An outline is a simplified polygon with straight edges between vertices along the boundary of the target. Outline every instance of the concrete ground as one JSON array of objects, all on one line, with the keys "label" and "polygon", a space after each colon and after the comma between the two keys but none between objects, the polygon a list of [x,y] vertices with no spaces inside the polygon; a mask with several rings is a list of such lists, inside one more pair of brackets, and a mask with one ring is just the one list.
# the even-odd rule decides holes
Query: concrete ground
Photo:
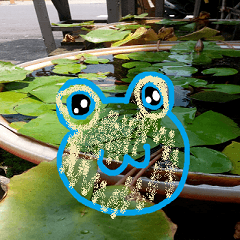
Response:
[{"label": "concrete ground", "polygon": [[[10,61],[15,64],[17,64],[42,58],[47,56],[47,54],[38,22],[34,6],[32,1],[16,1],[14,5],[7,1],[0,1],[0,21],[1,25],[0,44],[0,61]],[[69,0],[71,14],[73,19],[107,19],[107,13],[106,0]],[[50,22],[55,23],[59,21],[57,12],[51,1],[46,1]],[[63,37],[61,32],[53,32],[57,47],[59,47]]]}]

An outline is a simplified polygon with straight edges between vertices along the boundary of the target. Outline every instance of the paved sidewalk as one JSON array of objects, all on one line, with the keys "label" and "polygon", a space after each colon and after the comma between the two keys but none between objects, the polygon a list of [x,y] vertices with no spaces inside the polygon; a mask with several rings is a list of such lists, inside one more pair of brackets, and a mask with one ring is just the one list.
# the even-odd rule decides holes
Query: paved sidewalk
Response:
[{"label": "paved sidewalk", "polygon": [[[0,1],[0,21],[1,25],[0,44],[0,61],[10,61],[15,64],[17,64],[45,57],[47,57],[47,55],[45,47],[35,11],[32,1],[16,1],[16,4],[12,4],[8,1]],[[69,0],[71,14],[73,19],[100,19],[107,18],[107,13],[106,0]],[[57,12],[51,1],[46,1],[50,22],[55,23],[59,21]],[[59,47],[63,37],[61,32],[53,32],[57,47]]]}]

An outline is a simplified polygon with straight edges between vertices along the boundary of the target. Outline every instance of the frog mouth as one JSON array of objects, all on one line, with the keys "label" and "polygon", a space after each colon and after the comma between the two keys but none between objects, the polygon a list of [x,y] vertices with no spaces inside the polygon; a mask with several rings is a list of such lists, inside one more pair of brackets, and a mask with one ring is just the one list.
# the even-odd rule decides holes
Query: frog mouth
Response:
[{"label": "frog mouth", "polygon": [[105,166],[103,162],[104,154],[104,150],[102,149],[100,149],[99,160],[98,158],[97,163],[101,171],[109,176],[116,176],[120,174],[127,168],[128,164],[129,164],[136,168],[145,168],[149,165],[150,159],[150,145],[145,143],[143,147],[145,151],[145,157],[143,161],[142,162],[138,162],[133,159],[132,157],[127,154],[124,155],[123,161],[121,165],[116,169],[110,169]]}]

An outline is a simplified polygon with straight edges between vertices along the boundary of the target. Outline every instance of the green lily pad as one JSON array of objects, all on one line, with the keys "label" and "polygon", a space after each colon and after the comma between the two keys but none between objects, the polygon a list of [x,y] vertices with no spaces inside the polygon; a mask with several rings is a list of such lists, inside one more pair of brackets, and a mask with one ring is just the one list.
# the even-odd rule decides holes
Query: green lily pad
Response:
[{"label": "green lily pad", "polygon": [[195,73],[199,70],[193,67],[187,66],[182,66],[172,67],[164,66],[160,69],[167,75],[184,76],[190,76]]},{"label": "green lily pad", "polygon": [[20,93],[14,92],[0,92],[0,103],[1,101],[0,108],[0,114],[14,114],[18,113],[14,110],[14,106],[16,106],[19,101],[27,97],[27,94]]},{"label": "green lily pad", "polygon": [[136,75],[143,72],[161,72],[159,69],[159,67],[155,67],[149,66],[151,67],[138,67],[132,68],[128,70],[128,74],[134,74]]},{"label": "green lily pad", "polygon": [[228,76],[237,74],[239,72],[235,69],[231,68],[208,68],[210,69],[206,69],[201,72],[204,74],[213,74],[213,76]]},{"label": "green lily pad", "polygon": [[84,26],[93,25],[94,23],[94,21],[87,21],[85,22],[84,22],[76,24],[60,24],[52,23],[53,26],[66,27],[71,27],[80,26]]},{"label": "green lily pad", "polygon": [[120,80],[126,83],[128,83],[132,82],[133,78],[123,78]]},{"label": "green lily pad", "polygon": [[138,62],[132,61],[134,62],[129,62],[122,64],[122,67],[126,68],[141,67],[147,67],[151,66],[151,64],[147,62]]},{"label": "green lily pad", "polygon": [[20,114],[30,116],[38,116],[40,115],[56,109],[56,105],[54,104],[46,104],[42,102],[35,100],[31,98],[26,98],[22,100],[14,107],[14,109],[15,111]]},{"label": "green lily pad", "polygon": [[58,64],[60,65],[56,65],[53,70],[54,73],[62,74],[77,73],[81,72],[82,70],[87,68],[87,66],[82,64]]},{"label": "green lily pad", "polygon": [[9,124],[9,126],[17,130],[18,130],[23,127],[26,123],[27,122],[13,122]]},{"label": "green lily pad", "polygon": [[55,103],[56,101],[56,96],[58,91],[61,87],[66,81],[65,79],[62,79],[62,83],[61,81],[57,82],[51,82],[47,84],[39,86],[39,87],[32,89],[29,93],[36,97],[42,101],[46,103]]},{"label": "green lily pad", "polygon": [[239,85],[229,84],[210,84],[205,87],[210,88],[208,89],[204,89],[204,91],[217,91],[226,93],[231,94],[239,94],[240,92],[240,87]]},{"label": "green lily pad", "polygon": [[43,114],[25,124],[19,131],[21,134],[29,136],[34,138],[40,141],[54,145],[60,145],[62,139],[68,131],[59,121],[56,112],[51,113],[47,113]]},{"label": "green lily pad", "polygon": [[[0,207],[1,212],[0,221],[1,239],[6,240],[15,238],[28,240],[31,239],[38,239],[40,235],[42,240],[49,239],[76,239],[81,238],[86,239],[97,240],[110,239],[114,240],[131,239],[148,239],[150,234],[153,239],[167,240],[173,239],[175,225],[168,219],[162,210],[150,214],[125,217],[116,217],[113,221],[109,215],[108,215],[86,207],[77,201],[68,191],[63,184],[60,178],[57,170],[56,161],[40,163],[38,166],[21,175],[14,176],[11,180],[7,197],[1,202]],[[79,186],[83,185],[81,180]],[[91,165],[91,168],[97,168]]]},{"label": "green lily pad", "polygon": [[31,71],[27,70],[24,69],[16,66],[10,62],[6,62],[0,61],[0,83],[5,83],[15,81],[20,81],[25,79],[26,77],[26,75],[31,73]]},{"label": "green lily pad", "polygon": [[118,21],[122,22],[121,21],[129,20],[134,18],[139,19],[140,17],[140,19],[145,17],[148,16],[148,13],[143,13],[139,15],[135,15],[129,14],[123,17]]},{"label": "green lily pad", "polygon": [[132,32],[130,31],[121,31],[110,29],[98,29],[90,32],[85,35],[80,35],[82,38],[90,42],[99,43],[104,42],[108,42],[117,41],[121,40],[129,34]]},{"label": "green lily pad", "polygon": [[169,53],[167,52],[161,51],[163,52],[136,52],[128,54],[128,57],[134,60],[144,61],[151,62],[160,62],[166,59],[169,55]]},{"label": "green lily pad", "polygon": [[212,59],[216,59],[223,58],[223,56],[238,57],[240,56],[240,51],[233,49],[223,49],[215,43],[211,42],[204,42],[204,48],[202,52],[198,53],[195,52],[194,48],[197,42],[195,41],[188,41],[181,43],[177,44],[170,49],[171,55],[169,55],[169,59],[174,60],[175,60],[189,64],[194,64],[198,65],[203,64],[208,64],[212,62]]},{"label": "green lily pad", "polygon": [[128,54],[118,54],[113,56],[115,57],[114,58],[126,60],[130,60],[130,57],[129,59]]},{"label": "green lily pad", "polygon": [[202,87],[206,86],[208,82],[204,80],[195,78],[185,77],[170,77],[171,80],[174,86],[180,86],[184,88],[188,88],[190,86],[188,85],[195,87]]},{"label": "green lily pad", "polygon": [[116,42],[111,45],[111,47],[118,47],[123,45],[133,40],[138,39],[147,32],[147,29],[145,27],[141,27],[137,29],[134,33],[130,33],[128,36],[123,39]]},{"label": "green lily pad", "polygon": [[164,19],[162,20],[158,21],[160,22],[155,22],[155,24],[168,25],[166,26],[179,25],[183,25],[187,23],[184,21],[176,21],[168,19]]},{"label": "green lily pad", "polygon": [[109,61],[109,59],[99,58],[96,56],[90,54],[84,53],[80,54],[79,54],[74,57],[77,59],[82,59],[83,57],[83,61],[86,63],[91,64],[108,63]]},{"label": "green lily pad", "polygon": [[110,86],[106,87],[102,85],[101,87],[100,85],[100,89],[104,92],[119,93],[125,93],[127,91],[128,87],[128,85],[118,85]]},{"label": "green lily pad", "polygon": [[108,72],[103,73],[99,72],[100,73],[89,73],[79,74],[78,77],[80,78],[84,78],[90,80],[98,80],[107,78],[107,77],[106,75],[110,73]]},{"label": "green lily pad", "polygon": [[[203,38],[207,39],[214,36],[218,33],[220,32],[218,30],[207,27],[205,27],[195,32],[193,32],[185,36],[182,36],[177,39],[182,40],[198,40]],[[221,40],[224,40],[223,36],[222,38],[221,36]]]},{"label": "green lily pad", "polygon": [[232,141],[232,143],[225,147],[223,151],[221,152],[224,154],[229,158],[233,165],[233,169],[230,171],[231,173],[240,175],[240,143],[238,142]]},{"label": "green lily pad", "polygon": [[192,23],[188,23],[190,24],[183,25],[179,27],[179,30],[187,32],[194,32],[194,31],[196,27],[196,23],[194,22]]},{"label": "green lily pad", "polygon": [[51,64],[56,64],[61,65],[68,64],[77,63],[78,61],[79,60],[75,60],[64,58],[60,59],[56,59],[51,61],[53,63]]},{"label": "green lily pad", "polygon": [[239,25],[240,23],[240,21],[232,20],[228,21],[216,21],[211,23],[213,24],[228,25]]},{"label": "green lily pad", "polygon": [[22,92],[27,93],[38,87],[43,86],[47,84],[51,84],[63,83],[70,79],[72,79],[72,77],[60,76],[44,76],[42,77],[36,77],[33,81],[29,83],[29,85],[21,90]]},{"label": "green lily pad", "polygon": [[204,91],[197,93],[190,96],[193,99],[201,101],[210,102],[216,102],[223,103],[235,100],[240,98],[240,95],[238,95],[230,94],[218,91]]},{"label": "green lily pad", "polygon": [[12,82],[5,84],[4,83],[4,88],[9,91],[20,92],[24,92],[26,91],[22,89],[26,88],[29,84],[30,83],[32,82],[30,81],[22,81],[20,82]]},{"label": "green lily pad", "polygon": [[[221,173],[228,172],[233,169],[232,168],[232,164],[228,157],[222,153],[215,150],[204,147],[194,147],[190,148],[190,151],[193,155],[190,156],[190,162],[189,171],[193,172],[212,173]],[[184,164],[184,154],[181,152],[179,152],[179,159],[178,164],[177,162],[178,167],[183,168]]]},{"label": "green lily pad", "polygon": [[114,27],[121,29],[122,30],[133,30],[137,29],[141,27],[147,28],[151,28],[151,26],[144,25],[134,24],[131,25],[127,24],[119,24]]},{"label": "green lily pad", "polygon": [[160,67],[158,68],[162,67],[166,67],[181,66],[186,66],[186,64],[181,62],[164,62],[160,63],[156,63],[151,65],[154,67]]}]

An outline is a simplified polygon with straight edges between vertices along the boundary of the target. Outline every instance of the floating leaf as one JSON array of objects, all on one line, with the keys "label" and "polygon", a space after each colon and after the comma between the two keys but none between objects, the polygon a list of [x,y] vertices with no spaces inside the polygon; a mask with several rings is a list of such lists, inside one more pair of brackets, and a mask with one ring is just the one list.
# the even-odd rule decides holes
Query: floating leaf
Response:
[{"label": "floating leaf", "polygon": [[29,74],[32,72],[27,70],[26,70],[22,68],[16,66],[10,62],[6,62],[0,61],[0,83],[5,83],[15,81],[20,81],[25,79],[27,74]]},{"label": "floating leaf", "polygon": [[151,64],[147,62],[137,62],[131,61],[133,62],[128,62],[121,65],[125,68],[126,68],[141,67],[139,68],[143,67],[147,67],[151,66]]},{"label": "floating leaf", "polygon": [[18,130],[23,127],[26,123],[27,122],[13,122],[9,124],[9,126],[17,130]]},{"label": "floating leaf", "polygon": [[235,69],[231,68],[208,68],[210,69],[206,69],[201,72],[204,74],[213,74],[213,76],[227,76],[236,74],[239,72]]},{"label": "floating leaf", "polygon": [[75,60],[64,58],[60,58],[62,59],[56,59],[51,61],[53,65],[54,64],[61,64],[59,65],[68,64],[77,63],[78,61],[79,60]]},{"label": "floating leaf", "polygon": [[154,67],[166,67],[169,66],[167,67],[178,66],[186,66],[186,64],[181,62],[161,62],[163,63],[158,63],[151,65]]},{"label": "floating leaf", "polygon": [[111,47],[117,47],[125,44],[131,41],[132,40],[140,38],[141,36],[147,32],[147,29],[143,27],[138,28],[134,33],[131,33],[125,38],[112,44]]},{"label": "floating leaf", "polygon": [[212,24],[216,24],[227,25],[236,25],[240,24],[240,22],[235,20],[232,20],[228,21],[218,21],[212,22]]},{"label": "floating leaf", "polygon": [[104,72],[106,73],[97,72],[99,73],[89,73],[79,74],[78,77],[80,78],[84,78],[90,80],[99,80],[107,78],[107,77],[106,75],[110,73],[108,72]]},{"label": "floating leaf", "polygon": [[17,113],[24,115],[31,116],[38,116],[40,115],[56,109],[56,105],[54,104],[46,104],[42,102],[35,100],[31,98],[26,98],[22,100],[21,100],[14,109]]},{"label": "floating leaf", "polygon": [[106,86],[101,85],[100,88],[103,92],[107,92],[118,93],[125,93],[127,91],[128,87],[128,85],[117,85],[105,87]]},{"label": "floating leaf", "polygon": [[232,168],[231,173],[240,175],[240,143],[238,142],[232,141],[232,143],[224,148],[223,152],[222,153],[226,155],[231,161],[233,165],[233,170]]},{"label": "floating leaf", "polygon": [[59,83],[51,82],[51,83],[40,86],[30,91],[30,93],[42,101],[46,103],[55,103],[56,101],[56,96],[58,91],[61,87],[65,81],[61,83]]},{"label": "floating leaf", "polygon": [[204,47],[203,51],[199,54],[195,52],[194,48],[196,44],[196,41],[188,41],[181,43],[177,44],[170,49],[171,55],[168,57],[171,59],[190,64],[207,64],[212,62],[212,59],[216,59],[223,58],[223,56],[238,57],[240,56],[240,51],[238,51],[234,49],[223,49],[215,43],[211,42],[204,42]]},{"label": "floating leaf", "polygon": [[128,54],[116,54],[118,55],[114,55],[114,58],[128,60],[130,60],[130,57],[129,59]]},{"label": "floating leaf", "polygon": [[192,32],[194,31],[196,27],[196,23],[194,22],[192,23],[180,26],[179,29],[179,30],[183,31]]},{"label": "floating leaf", "polygon": [[139,18],[143,18],[149,15],[147,14],[149,13],[141,13],[143,14],[135,15],[134,14],[134,18],[138,19]]},{"label": "floating leaf", "polygon": [[204,89],[204,91],[217,91],[226,93],[231,94],[236,94],[240,93],[240,87],[239,85],[229,84],[210,84],[205,87],[210,88],[208,89]]},{"label": "floating leaf", "polygon": [[167,75],[184,76],[190,76],[198,71],[199,70],[193,67],[188,66],[184,66],[180,67],[180,66],[175,67],[171,67],[165,66],[160,69]]},{"label": "floating leaf", "polygon": [[222,92],[214,91],[204,91],[197,93],[190,96],[191,98],[196,100],[210,102],[214,102],[223,103],[235,100],[240,98],[240,95],[235,95]]},{"label": "floating leaf", "polygon": [[122,78],[121,81],[128,83],[129,83],[134,79],[132,78]]},{"label": "floating leaf", "polygon": [[[216,35],[216,34],[221,33],[218,30],[209,28],[207,27],[205,27],[195,32],[189,34],[185,36],[182,36],[177,39],[182,40],[196,40],[196,41],[203,38],[207,39]],[[223,36],[221,40],[224,40]]]},{"label": "floating leaf", "polygon": [[12,82],[5,84],[4,83],[4,88],[9,91],[20,92],[24,92],[26,91],[22,89],[26,88],[29,84],[30,83],[32,82],[30,81],[26,81],[24,80],[20,82]]},{"label": "floating leaf", "polygon": [[16,111],[14,109],[14,105],[15,107],[17,103],[24,98],[28,97],[27,96],[27,94],[20,93],[14,92],[0,92],[0,114],[16,114]]},{"label": "floating leaf", "polygon": [[143,25],[135,24],[131,25],[127,24],[118,24],[120,25],[116,25],[115,27],[120,29],[123,30],[133,30],[137,29],[141,27],[147,28],[151,28],[151,26]]},{"label": "floating leaf", "polygon": [[128,78],[129,76],[129,74],[134,74],[136,75],[143,72],[161,72],[159,69],[159,67],[155,67],[149,66],[151,67],[140,68],[142,67],[137,67],[130,69],[129,70],[127,76]]},{"label": "floating leaf", "polygon": [[206,86],[208,82],[204,80],[195,78],[183,77],[171,77],[171,80],[174,86],[180,86],[184,88],[188,88],[190,86],[188,85],[195,87],[202,87]]},{"label": "floating leaf", "polygon": [[62,139],[64,136],[68,131],[59,121],[56,112],[52,112],[54,113],[46,113],[39,116],[37,118],[32,120],[24,125],[19,131],[21,134],[29,136],[43,142],[55,145],[59,145],[61,143]]},{"label": "floating leaf", "polygon": [[109,62],[109,59],[99,58],[96,56],[90,54],[82,53],[77,55],[76,54],[75,59],[81,59],[79,60],[86,62],[84,63],[92,64],[107,63]]},{"label": "floating leaf", "polygon": [[176,21],[168,19],[164,19],[162,20],[158,21],[160,22],[155,22],[155,24],[168,25],[183,25],[187,23],[184,21]]},{"label": "floating leaf", "polygon": [[[190,148],[191,155],[190,158],[190,162],[189,171],[193,172],[214,173],[220,173],[229,172],[232,168],[232,164],[228,157],[222,153],[215,150],[204,147],[194,147]],[[178,167],[183,168],[184,164],[184,153],[180,152],[179,153],[179,159],[178,164],[177,162]]]},{"label": "floating leaf", "polygon": [[137,60],[151,62],[160,62],[166,59],[169,55],[169,53],[167,52],[161,51],[163,52],[136,52],[128,54],[128,57],[134,60]]},{"label": "floating leaf", "polygon": [[58,64],[60,65],[56,65],[53,70],[54,73],[62,74],[77,73],[81,72],[82,70],[87,68],[87,66],[82,64]]},{"label": "floating leaf", "polygon": [[121,40],[129,34],[132,32],[130,31],[121,31],[110,29],[98,29],[90,32],[85,35],[80,35],[82,38],[90,42],[99,43],[104,42],[108,42],[117,41]]},{"label": "floating leaf", "polygon": [[[216,112],[211,111],[207,111],[196,118],[194,120],[187,128],[189,130],[198,135],[198,137],[202,140],[204,145],[212,145],[222,143],[228,141],[237,137],[240,136],[240,129],[236,123],[232,120],[224,115]],[[191,143],[191,139],[189,136],[190,142],[190,146],[194,146]]]},{"label": "floating leaf", "polygon": [[[31,239],[38,239],[40,235],[42,239],[77,239],[82,237],[88,239],[95,240],[112,239],[117,240],[138,238],[139,239],[148,239],[151,234],[152,239],[167,240],[173,239],[173,237],[176,227],[166,216],[162,210],[150,214],[124,217],[116,217],[113,221],[109,215],[108,215],[86,207],[77,201],[68,191],[63,184],[60,178],[57,170],[56,161],[40,163],[38,166],[21,175],[14,176],[11,180],[7,197],[1,202],[0,207],[1,212],[0,219],[1,239],[6,240],[15,238],[28,240]],[[91,169],[96,169],[96,165],[91,164]],[[83,184],[81,180],[79,187]],[[22,221],[18,220],[25,219]]]},{"label": "floating leaf", "polygon": [[23,92],[27,93],[36,88],[47,84],[55,83],[55,84],[59,83],[63,83],[70,79],[72,79],[72,77],[60,76],[45,76],[41,77],[36,77],[28,86],[21,90]]},{"label": "floating leaf", "polygon": [[80,26],[84,26],[93,25],[94,23],[94,21],[88,21],[84,22],[75,24],[60,24],[52,23],[53,26],[66,27],[71,27]]}]

